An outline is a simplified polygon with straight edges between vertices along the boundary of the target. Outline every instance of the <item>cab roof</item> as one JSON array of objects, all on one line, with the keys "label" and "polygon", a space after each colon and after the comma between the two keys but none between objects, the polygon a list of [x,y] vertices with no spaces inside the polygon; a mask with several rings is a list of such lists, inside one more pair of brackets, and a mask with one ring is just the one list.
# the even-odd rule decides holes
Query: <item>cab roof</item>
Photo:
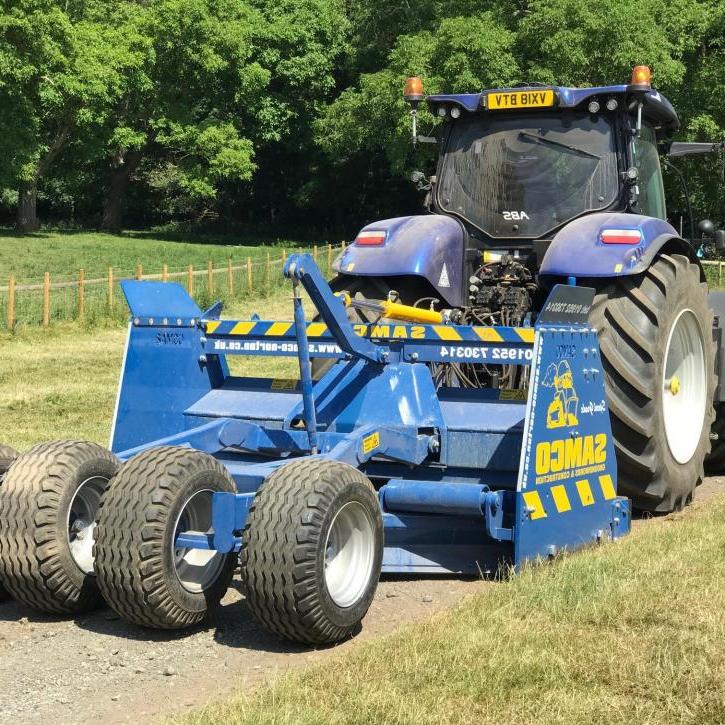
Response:
[{"label": "cab roof", "polygon": [[591,100],[598,100],[603,106],[608,98],[614,97],[621,103],[627,104],[640,100],[643,104],[642,116],[658,129],[669,135],[680,128],[679,118],[671,103],[655,89],[626,85],[601,86],[588,88],[573,88],[569,87],[536,85],[537,86],[520,86],[513,88],[490,89],[477,93],[453,94],[439,94],[427,96],[426,100],[433,112],[442,105],[457,106],[470,113],[487,111],[487,95],[494,93],[509,93],[519,91],[536,91],[553,90],[555,97],[554,109],[574,109]]}]

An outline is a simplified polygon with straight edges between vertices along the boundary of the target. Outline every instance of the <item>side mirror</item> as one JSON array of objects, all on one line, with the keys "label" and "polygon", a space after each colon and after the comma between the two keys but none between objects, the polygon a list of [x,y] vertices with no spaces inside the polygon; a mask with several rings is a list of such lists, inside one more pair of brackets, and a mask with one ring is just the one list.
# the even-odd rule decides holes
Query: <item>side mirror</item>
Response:
[{"label": "side mirror", "polygon": [[715,230],[713,222],[708,219],[702,219],[698,224],[698,229],[704,236],[708,237],[712,236]]},{"label": "side mirror", "polygon": [[714,232],[714,241],[716,249],[720,252],[725,252],[725,230],[720,229]]}]

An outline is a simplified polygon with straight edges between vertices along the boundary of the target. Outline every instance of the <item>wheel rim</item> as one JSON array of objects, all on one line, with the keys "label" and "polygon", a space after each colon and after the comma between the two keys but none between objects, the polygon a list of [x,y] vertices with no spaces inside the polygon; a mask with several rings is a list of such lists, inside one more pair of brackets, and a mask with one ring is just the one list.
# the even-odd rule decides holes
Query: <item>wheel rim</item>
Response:
[{"label": "wheel rim", "polygon": [[94,561],[93,554],[94,536],[101,500],[108,483],[108,479],[104,477],[92,477],[84,481],[76,491],[70,505],[67,524],[67,538],[71,555],[75,563],[84,574],[91,576],[94,572]]},{"label": "wheel rim", "polygon": [[[225,556],[214,550],[175,547],[173,555],[175,572],[183,588],[191,593],[200,593],[208,589],[217,579],[225,561]],[[183,506],[175,525],[174,542],[180,533],[211,534],[212,530],[211,512],[212,508],[212,490],[203,490],[192,495]]]},{"label": "wheel rim", "polygon": [[371,517],[363,505],[357,502],[349,502],[339,509],[332,522],[326,539],[325,556],[325,581],[328,592],[337,606],[344,608],[354,605],[363,595],[368,586],[373,568],[375,544],[374,529]]},{"label": "wheel rim", "polygon": [[707,379],[703,337],[697,317],[691,310],[687,309],[680,312],[671,328],[667,344],[663,377],[663,415],[667,441],[672,455],[678,463],[684,464],[691,460],[699,444],[705,415],[707,396]]}]

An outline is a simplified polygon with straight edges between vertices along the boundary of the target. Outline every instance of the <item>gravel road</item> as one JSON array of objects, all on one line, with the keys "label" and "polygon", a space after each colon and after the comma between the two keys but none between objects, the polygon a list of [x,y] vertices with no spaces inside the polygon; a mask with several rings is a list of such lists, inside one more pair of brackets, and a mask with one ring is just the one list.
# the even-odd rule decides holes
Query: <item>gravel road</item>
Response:
[{"label": "gravel road", "polygon": [[[105,609],[73,620],[37,615],[13,603],[0,603],[0,722],[65,723],[146,721],[194,707],[238,689],[254,686],[282,670],[319,661],[342,648],[356,647],[359,642],[392,631],[403,623],[420,619],[455,604],[464,597],[497,585],[491,582],[439,578],[435,579],[385,579],[381,583],[360,635],[336,648],[317,651],[281,644],[258,627],[247,610],[236,580],[215,620],[189,633],[175,634],[150,632],[120,621],[112,611]],[[710,478],[698,490],[697,506],[706,505],[711,495],[725,490],[725,478]],[[644,519],[635,525],[646,525]]]}]

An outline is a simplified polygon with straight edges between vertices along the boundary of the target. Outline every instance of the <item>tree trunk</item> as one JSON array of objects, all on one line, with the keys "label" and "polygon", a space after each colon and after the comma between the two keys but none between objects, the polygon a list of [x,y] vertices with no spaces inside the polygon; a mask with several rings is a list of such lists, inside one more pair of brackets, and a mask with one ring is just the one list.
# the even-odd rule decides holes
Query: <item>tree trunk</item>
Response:
[{"label": "tree trunk", "polygon": [[37,231],[40,226],[37,214],[37,182],[33,181],[22,185],[18,192],[18,201],[16,227],[19,232],[26,233]]},{"label": "tree trunk", "polygon": [[122,157],[121,162],[112,168],[109,189],[104,204],[101,225],[102,229],[115,233],[121,232],[123,212],[129,182],[132,175],[138,167],[142,158],[142,152],[139,150],[129,152]]}]

